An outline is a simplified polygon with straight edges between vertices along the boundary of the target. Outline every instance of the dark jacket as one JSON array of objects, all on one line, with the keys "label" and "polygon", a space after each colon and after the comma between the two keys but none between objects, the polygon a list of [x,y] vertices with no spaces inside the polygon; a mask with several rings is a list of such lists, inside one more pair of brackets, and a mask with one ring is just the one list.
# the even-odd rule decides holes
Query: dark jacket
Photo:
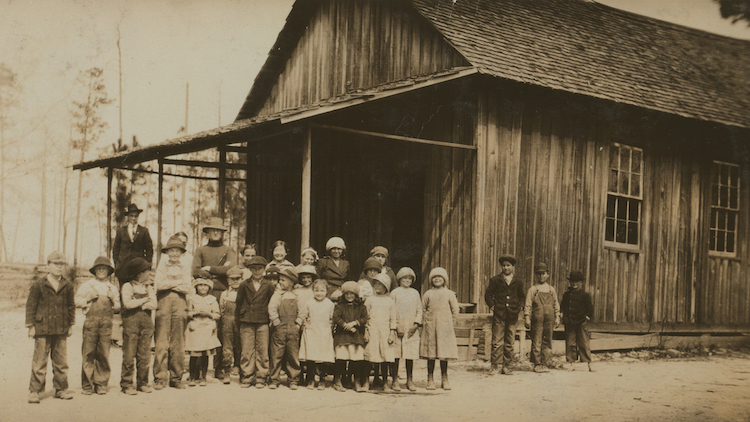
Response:
[{"label": "dark jacket", "polygon": [[571,325],[579,325],[586,321],[586,317],[592,320],[594,311],[591,296],[582,289],[577,291],[569,290],[564,293],[561,304],[561,311],[563,314],[563,324],[567,327]]},{"label": "dark jacket", "polygon": [[136,234],[132,242],[128,230],[128,225],[118,228],[113,246],[113,257],[115,265],[118,269],[128,261],[136,257],[142,257],[151,264],[153,255],[153,243],[147,228],[139,225],[136,228]]},{"label": "dark jacket", "polygon": [[45,276],[32,283],[26,305],[26,327],[35,326],[35,336],[56,335],[67,335],[69,329],[75,322],[74,284],[64,277],[60,281],[59,290],[56,292]]},{"label": "dark jacket", "polygon": [[349,276],[350,266],[349,261],[342,259],[340,261],[340,266],[335,265],[332,258],[329,256],[325,256],[317,262],[316,267],[317,272],[320,278],[325,280],[334,285],[340,287],[345,281],[349,281],[350,275]]},{"label": "dark jacket", "polygon": [[[335,330],[334,341],[334,347],[341,345],[347,345],[351,344],[364,346],[364,334],[365,326],[368,320],[368,313],[365,305],[359,301],[351,304],[342,299],[335,306],[333,316],[333,321]],[[354,320],[359,322],[355,333],[350,332],[343,329],[343,325]]]},{"label": "dark jacket", "polygon": [[268,281],[264,279],[256,292],[251,278],[242,282],[238,288],[236,300],[235,318],[236,322],[241,323],[268,324],[270,320],[268,312],[268,308],[269,302],[276,288]]},{"label": "dark jacket", "polygon": [[525,304],[525,294],[524,283],[514,275],[510,284],[507,284],[502,274],[491,277],[485,293],[485,300],[488,306],[493,309],[494,317],[497,321],[507,321],[509,320],[516,321],[520,312],[523,308]]},{"label": "dark jacket", "polygon": [[[213,291],[223,291],[227,289],[227,281],[226,274],[229,269],[238,264],[238,257],[234,249],[220,241],[216,242],[209,241],[208,244],[197,248],[194,254],[192,268],[192,274],[195,279],[200,277],[212,279],[214,282]],[[202,270],[203,266],[210,266],[209,271]]]}]

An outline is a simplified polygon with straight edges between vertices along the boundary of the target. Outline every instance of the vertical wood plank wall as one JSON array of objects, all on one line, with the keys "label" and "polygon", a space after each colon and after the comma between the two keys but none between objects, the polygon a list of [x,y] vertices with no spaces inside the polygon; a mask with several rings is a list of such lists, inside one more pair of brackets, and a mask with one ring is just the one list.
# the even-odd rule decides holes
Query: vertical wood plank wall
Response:
[{"label": "vertical wood plank wall", "polygon": [[369,87],[387,82],[468,64],[424,19],[397,2],[387,1],[370,2],[341,0],[321,1],[310,21],[310,25],[302,36],[259,114],[268,114],[329,98],[359,88]]},{"label": "vertical wood plank wall", "polygon": [[[636,139],[613,138],[612,122],[600,117],[562,114],[562,107],[513,95],[505,96],[499,91],[486,90],[478,95],[486,114],[478,118],[487,125],[477,136],[485,136],[486,153],[479,157],[487,171],[484,195],[482,246],[479,261],[482,287],[476,290],[483,293],[489,277],[500,272],[497,256],[506,253],[514,254],[519,260],[515,271],[530,287],[534,264],[546,262],[552,270],[551,284],[557,289],[560,299],[567,288],[566,276],[572,270],[582,270],[587,278],[585,287],[594,300],[596,321],[620,323],[638,322],[750,324],[750,279],[746,273],[748,220],[748,171],[743,172],[739,259],[700,258],[708,256],[706,206],[710,185],[703,182],[710,168],[710,160],[676,148],[664,148],[663,143],[679,146],[680,139],[660,139],[652,133]],[[604,246],[604,222],[610,146],[614,141],[644,149],[643,204],[640,252],[610,249]],[[487,308],[480,298],[480,311]]]}]

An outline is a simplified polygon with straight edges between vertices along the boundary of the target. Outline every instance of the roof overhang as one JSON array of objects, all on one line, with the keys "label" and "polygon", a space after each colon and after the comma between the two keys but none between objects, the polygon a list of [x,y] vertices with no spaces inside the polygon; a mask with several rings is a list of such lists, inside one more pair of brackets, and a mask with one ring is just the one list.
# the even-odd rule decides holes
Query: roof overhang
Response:
[{"label": "roof overhang", "polygon": [[75,164],[72,169],[84,171],[94,168],[105,168],[109,167],[122,168],[175,155],[195,152],[224,145],[261,140],[290,131],[299,130],[316,117],[344,109],[350,108],[477,74],[477,67],[462,67],[388,83],[367,89],[358,90],[307,106],[283,111],[272,115],[256,117],[238,121],[228,125],[152,145],[140,147],[93,160]]}]

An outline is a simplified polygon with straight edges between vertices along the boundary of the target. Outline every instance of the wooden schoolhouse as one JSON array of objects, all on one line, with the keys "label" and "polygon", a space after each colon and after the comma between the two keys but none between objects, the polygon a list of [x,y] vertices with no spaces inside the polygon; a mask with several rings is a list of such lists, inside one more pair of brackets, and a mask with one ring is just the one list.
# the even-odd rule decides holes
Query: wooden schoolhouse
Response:
[{"label": "wooden schoolhouse", "polygon": [[[583,270],[596,309],[595,319],[601,329],[641,332],[653,329],[739,331],[750,329],[750,42],[723,37],[629,13],[586,0],[298,0],[233,124],[76,165],[76,169],[107,168],[119,168],[132,169],[135,164],[157,161],[160,182],[170,167],[207,166],[218,168],[218,212],[224,215],[226,171],[240,171],[247,190],[246,238],[266,248],[279,238],[296,248],[309,245],[322,252],[329,236],[343,236],[356,276],[372,245],[387,245],[393,268],[408,265],[417,270],[423,291],[427,288],[424,278],[433,266],[446,267],[460,302],[476,304],[477,312],[488,312],[482,296],[490,276],[499,273],[498,255],[509,253],[518,257],[516,271],[530,286],[534,264],[549,264],[552,283],[562,296],[570,270]],[[219,161],[210,163],[178,159],[182,154],[218,147]]]}]

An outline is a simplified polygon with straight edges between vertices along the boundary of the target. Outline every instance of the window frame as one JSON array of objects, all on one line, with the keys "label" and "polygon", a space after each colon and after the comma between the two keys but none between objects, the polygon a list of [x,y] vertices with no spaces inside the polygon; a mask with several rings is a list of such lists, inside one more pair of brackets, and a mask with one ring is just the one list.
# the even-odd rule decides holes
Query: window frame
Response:
[{"label": "window frame", "polygon": [[[606,185],[604,196],[604,224],[602,232],[604,247],[608,249],[638,253],[642,251],[643,246],[644,192],[645,155],[642,148],[612,141],[608,153]],[[626,225],[630,220],[630,201],[636,201],[638,206],[638,218],[634,221],[637,226],[637,244],[626,243],[607,239],[608,233],[608,221],[614,220],[615,240],[617,235],[617,221],[623,221],[617,218],[617,212],[618,204],[623,200],[627,201],[626,208],[627,215],[625,221]],[[619,193],[620,187],[619,175],[625,171],[629,176],[627,182],[629,193]],[[621,150],[630,150],[630,158],[627,171],[621,168],[622,163]],[[638,173],[633,171],[633,151],[640,152],[640,168]],[[617,192],[611,190],[611,175],[613,170],[618,172]],[[638,195],[631,195],[632,177],[637,175],[639,188]],[[615,170],[611,165],[612,157],[612,148],[618,148],[618,166]],[[615,214],[613,218],[608,215],[610,197],[615,198]]]},{"label": "window frame", "polygon": [[[712,160],[711,165],[710,178],[711,178],[709,194],[708,233],[708,248],[709,256],[723,258],[737,258],[739,242],[738,237],[740,220],[741,198],[741,184],[740,167],[738,164],[716,160]],[[734,231],[729,231],[727,227],[721,230],[718,226],[714,226],[714,211],[717,211],[717,219],[719,210],[726,213],[730,213],[734,215]],[[736,189],[736,208],[731,208],[731,193],[727,198],[727,206],[721,206],[721,193],[717,193],[717,200],[718,204],[714,204],[714,187],[720,188],[724,187],[728,188],[728,194],[732,189]],[[723,167],[732,168],[736,169],[736,186],[733,186],[731,180],[729,180],[730,185],[722,185],[721,175]],[[715,231],[720,231],[725,233],[724,240],[724,251],[715,250],[711,234]],[[733,233],[733,251],[730,252],[726,251],[728,233]]]}]

